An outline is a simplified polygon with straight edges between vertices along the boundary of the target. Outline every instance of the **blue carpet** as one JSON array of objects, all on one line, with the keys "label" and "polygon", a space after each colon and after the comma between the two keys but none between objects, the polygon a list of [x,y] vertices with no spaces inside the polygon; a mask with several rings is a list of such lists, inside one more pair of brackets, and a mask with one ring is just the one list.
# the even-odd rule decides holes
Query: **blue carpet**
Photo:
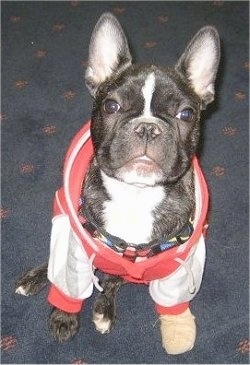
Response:
[{"label": "blue carpet", "polygon": [[[79,364],[103,363],[206,364],[246,364],[249,360],[249,290],[249,195],[248,169],[249,123],[248,109],[249,43],[249,2],[226,2],[221,1],[199,2],[118,2],[56,1],[50,2],[2,1],[2,109],[1,113],[2,133],[2,193],[1,210],[2,232],[2,300],[1,335],[2,363],[23,364],[35,363],[48,364],[64,363]],[[217,86],[217,100],[204,115],[201,156],[201,162],[210,188],[211,200],[210,228],[207,240],[207,263],[202,289],[191,305],[197,319],[198,335],[196,346],[191,352],[178,356],[169,356],[162,349],[157,319],[146,287],[130,284],[122,288],[118,296],[118,322],[111,334],[101,335],[95,331],[90,317],[94,296],[88,300],[85,310],[81,313],[81,328],[79,333],[71,342],[59,344],[52,338],[47,328],[47,319],[50,309],[46,302],[46,290],[31,299],[14,294],[15,281],[26,270],[46,260],[48,256],[52,199],[55,191],[61,184],[63,158],[72,137],[90,116],[92,101],[84,85],[83,76],[86,65],[89,39],[94,25],[103,11],[112,11],[118,18],[127,32],[137,61],[173,65],[199,27],[213,23],[218,29],[223,45],[222,59]]]}]

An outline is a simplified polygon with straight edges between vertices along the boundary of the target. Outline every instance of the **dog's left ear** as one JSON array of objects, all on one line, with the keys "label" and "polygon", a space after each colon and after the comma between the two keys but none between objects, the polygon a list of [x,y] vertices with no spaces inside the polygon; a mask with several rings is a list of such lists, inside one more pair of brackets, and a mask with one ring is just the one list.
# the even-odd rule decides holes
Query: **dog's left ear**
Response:
[{"label": "dog's left ear", "polygon": [[94,96],[100,84],[112,76],[112,74],[125,70],[131,63],[132,58],[129,49],[127,40],[122,28],[115,16],[110,13],[104,13],[98,21],[95,27],[90,41],[88,66],[85,75],[85,82],[92,95]]},{"label": "dog's left ear", "polygon": [[214,85],[220,58],[220,42],[217,30],[212,26],[205,26],[195,35],[180,58],[175,69],[188,79],[192,87],[196,93],[202,100],[204,109],[208,104],[214,100]]}]

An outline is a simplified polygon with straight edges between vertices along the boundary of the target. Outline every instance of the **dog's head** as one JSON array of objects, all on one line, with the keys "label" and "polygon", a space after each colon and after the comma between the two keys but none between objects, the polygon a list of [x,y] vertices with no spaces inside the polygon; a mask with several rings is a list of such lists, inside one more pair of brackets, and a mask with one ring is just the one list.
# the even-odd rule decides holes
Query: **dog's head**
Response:
[{"label": "dog's head", "polygon": [[133,64],[126,37],[117,19],[111,13],[104,13],[96,25],[91,38],[89,52],[89,63],[85,76],[86,84],[95,100],[93,108],[91,132],[97,164],[102,171],[108,175],[130,184],[141,186],[176,182],[188,169],[199,142],[199,129],[200,111],[205,108],[214,98],[214,85],[220,57],[220,49],[218,33],[214,27],[208,26],[201,29],[193,38],[177,63],[173,68],[148,65]]}]

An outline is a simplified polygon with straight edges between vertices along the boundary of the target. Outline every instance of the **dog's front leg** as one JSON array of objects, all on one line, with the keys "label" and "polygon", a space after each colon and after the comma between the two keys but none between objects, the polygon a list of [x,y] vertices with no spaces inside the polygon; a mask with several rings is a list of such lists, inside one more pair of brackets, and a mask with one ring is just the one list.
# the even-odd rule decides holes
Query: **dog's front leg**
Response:
[{"label": "dog's front leg", "polygon": [[105,275],[102,284],[103,292],[99,294],[94,304],[93,313],[93,321],[97,330],[103,334],[109,332],[116,319],[116,312],[115,301],[117,292],[120,287],[124,282],[120,277],[109,275]]},{"label": "dog's front leg", "polygon": [[48,321],[49,327],[53,335],[59,342],[63,342],[68,340],[72,338],[77,333],[79,329],[80,321],[79,317],[80,317],[79,313],[68,313],[54,307],[51,313]]}]

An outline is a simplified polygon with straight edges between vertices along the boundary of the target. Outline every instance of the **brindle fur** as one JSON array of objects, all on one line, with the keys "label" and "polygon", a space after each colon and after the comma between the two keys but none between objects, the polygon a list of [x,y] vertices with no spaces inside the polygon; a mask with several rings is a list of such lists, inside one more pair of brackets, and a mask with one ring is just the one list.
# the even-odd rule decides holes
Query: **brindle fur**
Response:
[{"label": "brindle fur", "polygon": [[[116,304],[115,306],[116,293],[123,283],[123,280],[119,277],[106,274],[103,277],[102,283],[101,283],[103,290],[97,297],[93,306],[93,320],[94,324],[100,316],[103,322],[108,324],[107,330],[100,332],[105,333],[109,331],[115,322],[116,316]],[[66,341],[73,337],[78,332],[79,326],[79,314],[68,313],[53,307],[48,320],[49,327],[55,338],[60,342]],[[47,276],[48,263],[45,263],[27,272],[16,282],[16,292],[20,294],[20,288],[22,288],[22,294],[29,296],[37,294],[48,285],[49,282]]]}]

